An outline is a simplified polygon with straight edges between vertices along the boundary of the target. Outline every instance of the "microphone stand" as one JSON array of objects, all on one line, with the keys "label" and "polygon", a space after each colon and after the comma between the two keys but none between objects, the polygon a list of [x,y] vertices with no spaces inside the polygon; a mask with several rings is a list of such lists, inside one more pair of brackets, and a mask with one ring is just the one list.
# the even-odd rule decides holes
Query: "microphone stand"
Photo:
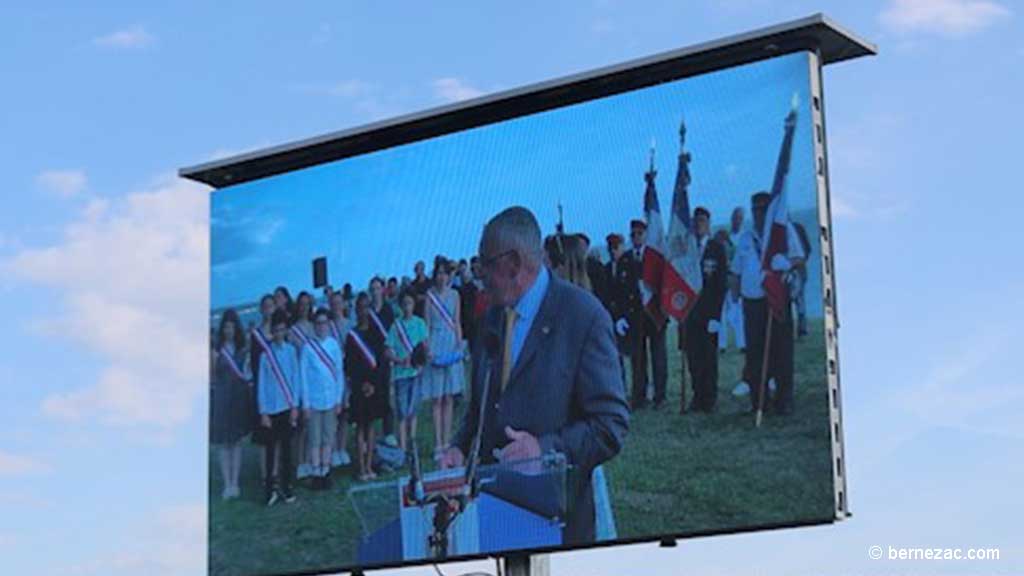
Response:
[{"label": "microphone stand", "polygon": [[[414,447],[413,460],[414,467],[410,481],[415,501],[420,504],[434,504],[433,530],[428,539],[428,543],[434,552],[434,558],[447,559],[449,541],[448,530],[458,517],[479,494],[479,465],[484,421],[490,386],[490,370],[488,370],[488,377],[484,379],[478,411],[477,425],[466,466],[464,485],[458,495],[453,497],[440,493],[424,498],[418,455]],[[490,368],[490,359],[487,366]]]}]

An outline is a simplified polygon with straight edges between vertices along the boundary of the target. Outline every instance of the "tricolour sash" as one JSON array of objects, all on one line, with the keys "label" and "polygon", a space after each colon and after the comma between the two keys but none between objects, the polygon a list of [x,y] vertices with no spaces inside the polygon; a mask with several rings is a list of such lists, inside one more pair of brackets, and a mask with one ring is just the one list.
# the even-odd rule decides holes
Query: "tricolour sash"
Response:
[{"label": "tricolour sash", "polygon": [[240,369],[232,355],[228,350],[226,346],[222,346],[219,353],[226,361],[232,373],[238,378],[242,380],[247,380],[242,370]]},{"label": "tricolour sash", "polygon": [[413,351],[414,347],[412,344],[411,339],[403,323],[402,319],[396,319],[394,326],[396,327],[396,331],[403,346],[410,355]]},{"label": "tricolour sash", "polygon": [[298,337],[300,341],[304,344],[308,344],[311,340],[299,326],[298,324],[292,324],[290,331]]},{"label": "tricolour sash", "polygon": [[378,365],[375,357],[371,349],[359,335],[357,331],[353,329],[349,332],[348,336],[352,339],[361,353],[367,363],[372,369],[376,369]]},{"label": "tricolour sash", "polygon": [[337,367],[333,361],[317,339],[314,338],[309,340],[310,346],[314,351],[321,361],[331,374],[332,378],[337,379]]},{"label": "tricolour sash", "polygon": [[387,337],[387,331],[383,323],[380,318],[375,311],[371,307],[368,311],[372,321],[383,338],[386,339]]},{"label": "tricolour sash", "polygon": [[439,314],[452,331],[453,333],[458,334],[455,321],[453,317],[437,296],[433,292],[428,290],[426,294],[428,299]]},{"label": "tricolour sash", "polygon": [[257,342],[264,351],[264,355],[267,359],[281,390],[290,409],[295,407],[291,392],[284,376],[283,371],[276,357],[270,344],[266,339],[259,327],[252,331]]}]

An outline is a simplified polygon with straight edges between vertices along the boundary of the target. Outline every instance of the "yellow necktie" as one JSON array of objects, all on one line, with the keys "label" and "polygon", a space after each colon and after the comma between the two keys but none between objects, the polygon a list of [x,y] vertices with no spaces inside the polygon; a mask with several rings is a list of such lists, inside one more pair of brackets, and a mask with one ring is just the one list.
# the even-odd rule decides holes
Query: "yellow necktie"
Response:
[{"label": "yellow necktie", "polygon": [[514,308],[508,307],[505,311],[505,319],[503,341],[502,370],[500,384],[500,390],[504,392],[509,380],[513,362],[512,346],[515,323],[518,315]]}]

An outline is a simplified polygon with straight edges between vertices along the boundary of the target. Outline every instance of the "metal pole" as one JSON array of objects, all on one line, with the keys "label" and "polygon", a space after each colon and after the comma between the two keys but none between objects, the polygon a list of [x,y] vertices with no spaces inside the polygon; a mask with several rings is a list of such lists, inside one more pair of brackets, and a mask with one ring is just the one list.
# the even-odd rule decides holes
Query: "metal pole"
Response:
[{"label": "metal pole", "polygon": [[504,557],[505,576],[550,576],[550,559],[548,554],[542,555],[512,555]]}]

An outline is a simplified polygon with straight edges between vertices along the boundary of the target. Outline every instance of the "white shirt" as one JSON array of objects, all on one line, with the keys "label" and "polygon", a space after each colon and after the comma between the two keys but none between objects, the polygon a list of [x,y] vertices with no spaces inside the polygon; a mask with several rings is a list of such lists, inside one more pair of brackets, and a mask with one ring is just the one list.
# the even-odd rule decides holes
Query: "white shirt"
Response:
[{"label": "white shirt", "polygon": [[[740,293],[743,298],[754,299],[759,299],[764,297],[763,283],[764,275],[761,265],[761,249],[763,245],[759,236],[752,227],[743,231],[740,235],[734,256],[730,265],[730,271],[740,277]],[[787,225],[787,252],[786,256],[789,260],[805,258],[799,238],[794,228],[791,223]]]},{"label": "white shirt", "polygon": [[[303,347],[299,355],[300,375],[302,386],[302,408],[324,411],[330,409],[340,403],[344,393],[343,359],[340,347],[335,338],[327,337],[323,339],[313,336],[310,342]],[[328,359],[330,367],[318,356],[321,350]],[[320,345],[320,350],[313,349],[314,342]]]}]

